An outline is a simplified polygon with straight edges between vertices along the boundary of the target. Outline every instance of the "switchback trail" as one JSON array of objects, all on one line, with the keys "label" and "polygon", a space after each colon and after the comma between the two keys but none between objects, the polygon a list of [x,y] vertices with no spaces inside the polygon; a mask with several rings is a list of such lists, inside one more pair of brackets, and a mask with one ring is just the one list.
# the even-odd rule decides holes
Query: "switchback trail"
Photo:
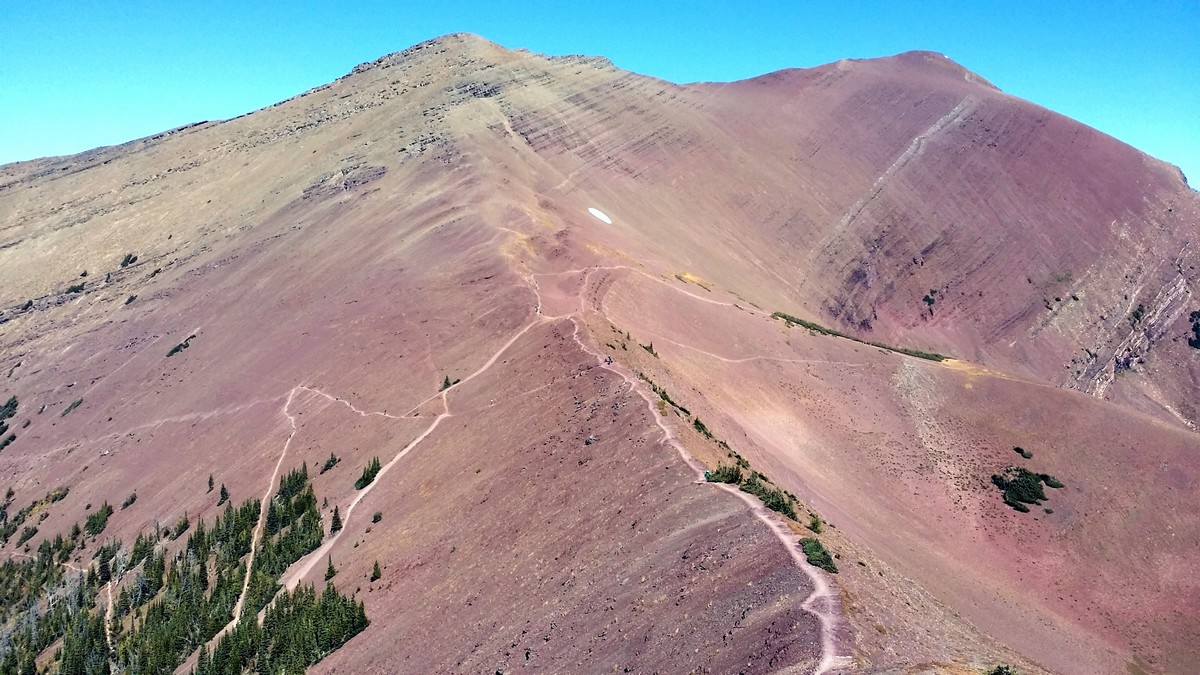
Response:
[{"label": "switchback trail", "polygon": [[[294,589],[299,583],[321,560],[325,558],[344,532],[348,531],[352,516],[359,503],[379,484],[390,469],[424,440],[447,418],[452,416],[447,396],[457,387],[468,382],[486,371],[515,343],[531,329],[545,321],[541,316],[527,323],[505,343],[483,364],[479,368],[450,387],[421,402],[408,413],[410,415],[424,405],[436,399],[441,399],[443,411],[437,415],[429,426],[397,453],[394,457],[381,467],[374,481],[358,492],[345,511],[342,517],[344,524],[343,529],[327,538],[318,549],[296,562],[285,574],[282,580],[285,589]],[[379,414],[362,411],[354,410],[362,415]],[[402,417],[382,414],[394,420]]]},{"label": "switchback trail", "polygon": [[261,500],[259,517],[252,535],[250,551],[247,558],[246,571],[243,586],[232,612],[233,619],[228,626],[219,633],[218,637],[227,630],[236,626],[241,617],[243,606],[252,575],[254,559],[265,524],[266,516],[272,491],[291,442],[297,431],[296,418],[288,411],[297,391],[304,388],[297,386],[289,393],[282,409],[283,414],[287,417],[291,428],[267,486],[267,490]]},{"label": "switchback trail", "polygon": [[[709,483],[705,480],[705,468],[687,452],[674,430],[665,422],[655,409],[656,396],[640,383],[634,373],[615,362],[611,362],[580,336],[582,316],[587,305],[584,296],[588,291],[591,274],[596,271],[622,269],[633,270],[684,295],[710,303],[732,307],[734,304],[700,297],[677,287],[662,279],[628,266],[613,266],[588,268],[555,274],[580,273],[584,275],[581,281],[579,310],[568,315],[547,318],[569,318],[574,325],[573,339],[584,352],[595,358],[599,366],[623,378],[632,392],[638,394],[646,403],[650,416],[661,430],[664,442],[674,448],[683,462],[695,472],[697,484],[709,484],[723,490],[744,502],[780,542],[795,564],[812,582],[813,590],[801,605],[803,609],[814,615],[821,625],[821,656],[813,675],[821,675],[849,663],[849,657],[838,655],[835,637],[839,611],[836,596],[824,575],[808,563],[794,542],[795,536],[778,517],[764,507],[756,498],[727,484]],[[537,310],[540,316],[542,304],[539,287],[536,282],[537,275],[533,275],[532,286],[537,299]],[[681,347],[696,350],[723,361],[736,362],[680,343],[674,343]],[[599,314],[607,320],[607,316],[601,310]]]},{"label": "switchback trail", "polygon": [[768,511],[755,497],[724,483],[709,483],[704,476],[706,469],[687,452],[676,434],[663,420],[655,408],[657,397],[639,382],[633,373],[615,363],[609,364],[602,355],[580,338],[580,324],[574,316],[570,318],[575,325],[574,339],[583,350],[597,359],[599,366],[622,377],[629,384],[631,392],[637,393],[646,403],[650,415],[662,432],[664,442],[676,450],[680,457],[697,475],[696,483],[712,485],[743,501],[781,543],[799,569],[803,571],[813,584],[813,591],[800,606],[817,618],[821,626],[821,659],[813,675],[821,675],[838,666],[848,664],[848,657],[838,655],[834,637],[839,609],[836,603],[836,597],[824,575],[808,564],[793,541],[795,537],[773,512]]},{"label": "switchback trail", "polygon": [[[732,303],[701,297],[641,270],[627,266],[600,266],[551,274],[558,275],[573,273],[582,274],[579,309],[566,315],[548,316],[542,313],[542,301],[536,277],[549,275],[532,275],[530,282],[536,298],[535,317],[521,328],[477,369],[452,386],[429,397],[401,416],[375,411],[360,410],[344,399],[298,384],[289,394],[283,410],[293,427],[285,443],[263,499],[259,522],[255,530],[246,581],[235,608],[234,619],[221,633],[233,627],[239,620],[249,581],[249,573],[264,523],[263,519],[275,480],[296,430],[295,419],[288,410],[297,391],[307,391],[348,407],[357,414],[395,419],[410,417],[434,399],[441,399],[442,410],[425,429],[382,466],[374,481],[356,494],[343,513],[344,528],[327,538],[318,549],[297,561],[284,574],[281,580],[283,588],[292,590],[327,557],[344,532],[352,530],[349,526],[357,507],[385,477],[392,468],[433,433],[445,419],[452,416],[448,396],[454,389],[486,372],[510,348],[533,327],[557,320],[568,319],[573,323],[573,339],[585,353],[596,359],[599,366],[621,377],[646,404],[651,417],[662,432],[664,441],[675,449],[681,459],[696,474],[696,483],[704,483],[705,467],[690,456],[672,429],[655,413],[653,396],[628,369],[607,360],[581,337],[582,315],[586,311],[585,297],[592,273],[603,270],[630,270],[691,298],[708,303],[733,307]],[[801,606],[817,618],[821,626],[821,658],[815,673],[820,675],[843,663],[846,657],[837,656],[834,636],[838,610],[835,597],[827,580],[808,564],[792,541],[793,536],[783,523],[752,497],[726,485],[713,484],[744,502],[779,540],[797,566],[812,582],[813,590]]]}]

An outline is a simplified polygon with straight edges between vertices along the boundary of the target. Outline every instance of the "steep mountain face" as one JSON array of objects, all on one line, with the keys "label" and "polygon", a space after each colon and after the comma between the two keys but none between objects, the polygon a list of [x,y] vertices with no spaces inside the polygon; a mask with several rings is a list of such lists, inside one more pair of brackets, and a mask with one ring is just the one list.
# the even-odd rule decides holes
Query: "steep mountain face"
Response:
[{"label": "steep mountain face", "polygon": [[[180,519],[211,520],[224,508],[204,484],[211,474],[235,501],[270,497],[284,472],[307,465],[327,534],[279,576],[284,588],[321,581],[329,563],[336,588],[363,601],[371,625],[314,667],[327,672],[658,670],[865,672],[930,664],[967,670],[1008,662],[1034,672],[1184,672],[1199,669],[1200,587],[1190,571],[1200,542],[1196,417],[1200,350],[1192,345],[1200,200],[1173,168],[1052,112],[1009,96],[940,55],[919,52],[777,73],[735,83],[677,85],[622,71],[601,58],[540,56],[456,34],[363,65],[336,82],[235,120],[200,123],[109,149],[0,167],[0,343],[5,389],[20,400],[0,469],[13,491],[9,513],[65,485],[67,496],[37,507],[37,532],[2,548],[14,561],[107,503],[139,495],[66,564],[87,567],[108,537],[125,543]],[[1058,478],[1030,513],[1007,508],[992,478],[1011,465]],[[793,520],[764,509],[752,493],[702,481],[703,471],[743,464],[797,511]],[[808,565],[795,540],[817,535],[836,556],[836,577]],[[106,586],[116,594],[145,572],[131,565]],[[354,481],[375,457],[381,470],[366,487]],[[345,529],[330,532],[335,506]]]}]

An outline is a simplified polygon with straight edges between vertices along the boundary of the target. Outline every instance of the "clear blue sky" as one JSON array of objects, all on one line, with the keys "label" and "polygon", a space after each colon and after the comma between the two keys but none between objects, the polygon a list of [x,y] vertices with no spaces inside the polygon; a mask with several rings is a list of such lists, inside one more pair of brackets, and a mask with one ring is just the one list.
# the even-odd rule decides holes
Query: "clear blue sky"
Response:
[{"label": "clear blue sky", "polygon": [[750,2],[545,2],[303,1],[269,3],[253,1],[0,0],[0,163],[118,143],[202,119],[223,119],[262,107],[343,75],[357,64],[448,32],[470,31],[507,46],[554,54],[579,53],[605,55],[623,68],[676,81],[739,79],[786,67],[808,67],[848,57],[864,58],[920,49],[941,52],[1014,94],[1075,118],[1183,168],[1194,186],[1200,186],[1200,0],[1091,1],[859,2],[855,0]]}]

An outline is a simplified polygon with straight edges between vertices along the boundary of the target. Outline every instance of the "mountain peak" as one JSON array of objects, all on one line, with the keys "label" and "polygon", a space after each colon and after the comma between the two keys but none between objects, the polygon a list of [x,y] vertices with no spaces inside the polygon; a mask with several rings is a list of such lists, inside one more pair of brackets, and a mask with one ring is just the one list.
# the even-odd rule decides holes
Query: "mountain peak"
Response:
[{"label": "mountain peak", "polygon": [[500,58],[513,52],[476,34],[462,32],[445,35],[421,42],[406,49],[383,56],[373,61],[360,64],[351,71],[351,75],[377,68],[386,68],[402,63],[408,63],[435,56],[451,59],[456,57],[468,59],[491,58]]},{"label": "mountain peak", "polygon": [[981,84],[990,88],[1000,89],[986,79],[941,53],[924,50],[912,50],[903,52],[891,57],[884,57],[883,61],[891,61],[908,66],[923,69],[929,72],[942,73],[974,83]]}]

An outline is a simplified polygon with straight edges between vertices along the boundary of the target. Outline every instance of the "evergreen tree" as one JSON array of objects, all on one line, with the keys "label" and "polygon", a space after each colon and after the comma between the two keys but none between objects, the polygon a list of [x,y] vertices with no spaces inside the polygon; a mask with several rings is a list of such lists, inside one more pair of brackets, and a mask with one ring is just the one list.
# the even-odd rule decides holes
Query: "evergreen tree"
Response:
[{"label": "evergreen tree", "polygon": [[371,581],[375,581],[380,579],[382,575],[380,566],[378,562],[379,561],[375,561],[372,573],[370,579]]},{"label": "evergreen tree", "polygon": [[332,579],[336,575],[337,571],[335,567],[333,566],[331,556],[328,559],[327,569],[325,573],[325,580],[328,581]]},{"label": "evergreen tree", "polygon": [[101,584],[107,584],[111,578],[111,571],[109,559],[106,555],[99,558],[98,565],[98,582]]},{"label": "evergreen tree", "polygon": [[202,645],[199,653],[195,670],[195,675],[209,675],[210,671],[210,659],[207,647],[206,645]]},{"label": "evergreen tree", "polygon": [[330,530],[330,535],[339,532],[343,527],[343,523],[340,515],[338,506],[335,505],[333,512]]},{"label": "evergreen tree", "polygon": [[214,488],[214,480],[212,474],[209,474],[207,484],[207,492],[211,493]]},{"label": "evergreen tree", "polygon": [[229,500],[229,494],[224,484],[221,484],[219,493],[220,497],[217,505],[219,506],[223,504]]}]

